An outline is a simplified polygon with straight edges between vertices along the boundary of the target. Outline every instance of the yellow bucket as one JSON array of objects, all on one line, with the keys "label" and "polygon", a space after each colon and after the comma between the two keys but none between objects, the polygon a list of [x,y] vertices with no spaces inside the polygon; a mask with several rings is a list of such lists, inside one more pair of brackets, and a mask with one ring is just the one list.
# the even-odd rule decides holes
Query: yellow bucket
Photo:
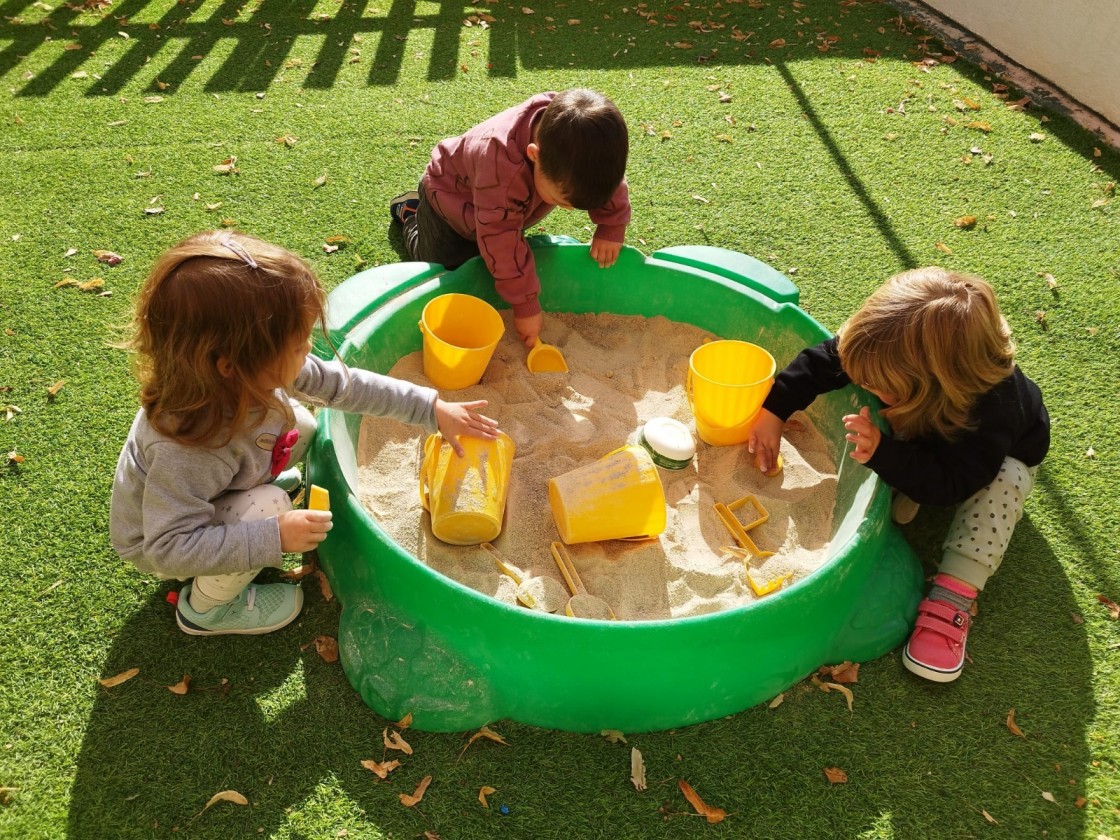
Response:
[{"label": "yellow bucket", "polygon": [[664,492],[658,470],[648,452],[642,446],[632,445],[617,449],[596,461],[549,480],[549,501],[556,527],[563,542],[569,544],[612,539],[647,539],[659,536],[666,528],[666,506]]},{"label": "yellow bucket", "polygon": [[697,432],[700,438],[711,445],[730,445],[747,441],[753,421],[773,384],[776,364],[771,354],[758,345],[736,340],[719,340],[707,343],[696,349],[690,356],[686,387],[689,402],[696,420]]},{"label": "yellow bucket", "polygon": [[452,293],[435,297],[425,305],[419,327],[423,335],[423,367],[425,375],[437,388],[451,390],[463,389],[479,382],[504,331],[504,324],[497,310],[485,301],[469,295]]},{"label": "yellow bucket", "polygon": [[511,438],[503,433],[493,440],[464,436],[459,437],[465,453],[463,457],[458,457],[441,434],[433,434],[426,439],[420,474],[420,496],[422,507],[430,512],[432,533],[441,541],[455,545],[473,545],[494,540],[501,532],[515,445]]}]

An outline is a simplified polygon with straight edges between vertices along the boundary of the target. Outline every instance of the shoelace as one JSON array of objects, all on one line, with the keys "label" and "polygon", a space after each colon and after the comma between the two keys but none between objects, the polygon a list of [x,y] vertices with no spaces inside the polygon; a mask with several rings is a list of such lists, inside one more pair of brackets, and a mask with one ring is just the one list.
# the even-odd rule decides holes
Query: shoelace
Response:
[{"label": "shoelace", "polygon": [[257,589],[253,584],[248,587],[246,606],[247,611],[251,611],[254,609],[255,597]]}]

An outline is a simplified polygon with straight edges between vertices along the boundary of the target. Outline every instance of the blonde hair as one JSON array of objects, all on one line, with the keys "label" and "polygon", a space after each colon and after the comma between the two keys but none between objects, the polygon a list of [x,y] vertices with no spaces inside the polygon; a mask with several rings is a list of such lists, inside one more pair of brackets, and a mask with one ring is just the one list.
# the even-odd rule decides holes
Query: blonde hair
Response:
[{"label": "blonde hair", "polygon": [[[126,347],[134,352],[134,371],[141,385],[140,401],[153,428],[184,444],[222,446],[253,415],[277,409],[293,420],[289,404],[258,383],[294,341],[306,339],[316,322],[325,325],[325,294],[310,267],[297,255],[251,236],[231,231],[207,231],[191,236],[168,250],[156,261],[139,294]],[[220,358],[229,366],[220,372]]]},{"label": "blonde hair", "polygon": [[929,266],[896,274],[872,294],[839,330],[838,349],[842,367],[855,384],[891,395],[897,401],[881,412],[895,433],[904,439],[934,434],[949,440],[970,427],[970,413],[977,399],[1013,372],[1014,348],[1008,326],[1000,312],[992,286],[978,277]]}]

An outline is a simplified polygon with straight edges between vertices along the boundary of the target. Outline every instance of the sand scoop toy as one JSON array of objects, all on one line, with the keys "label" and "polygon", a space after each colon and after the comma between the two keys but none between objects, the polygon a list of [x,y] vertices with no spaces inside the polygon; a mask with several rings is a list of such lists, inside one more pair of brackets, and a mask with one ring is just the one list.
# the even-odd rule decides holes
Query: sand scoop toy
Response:
[{"label": "sand scoop toy", "polygon": [[568,594],[563,584],[551,577],[528,577],[506,562],[491,543],[485,542],[479,545],[491,555],[500,573],[511,579],[516,587],[515,594],[518,602],[528,608],[554,613],[564,608],[568,600]]},{"label": "sand scoop toy", "polygon": [[570,372],[565,359],[559,348],[553,345],[544,343],[537,337],[533,346],[528,355],[526,362],[529,371],[533,373],[565,373]]},{"label": "sand scoop toy", "polygon": [[[746,578],[755,595],[760,597],[780,589],[783,584],[792,575],[783,575],[761,585],[756,581],[751,570],[752,560],[759,562],[775,554],[775,552],[761,549],[750,537],[747,532],[754,529],[768,521],[769,514],[754,495],[748,495],[728,505],[718,502],[713,505],[718,516],[740,547],[731,551],[742,556],[747,563]],[[749,504],[758,516],[746,526],[738,518],[734,512]]]},{"label": "sand scoop toy", "polygon": [[565,547],[561,542],[553,541],[550,545],[553,556],[572,595],[565,607],[565,614],[570,617],[604,620],[615,620],[616,616],[608,603],[601,598],[587,592],[577,572]]}]

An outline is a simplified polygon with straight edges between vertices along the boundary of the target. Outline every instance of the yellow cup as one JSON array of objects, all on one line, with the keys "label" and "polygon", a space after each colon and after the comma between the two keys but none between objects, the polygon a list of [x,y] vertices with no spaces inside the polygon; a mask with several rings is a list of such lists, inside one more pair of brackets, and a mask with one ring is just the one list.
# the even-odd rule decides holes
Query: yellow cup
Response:
[{"label": "yellow cup", "polygon": [[641,446],[633,445],[619,448],[594,462],[549,480],[549,501],[556,527],[563,542],[569,544],[612,539],[645,539],[659,536],[666,528],[666,506],[664,492],[658,470],[648,452]]},{"label": "yellow cup", "polygon": [[504,324],[497,310],[485,301],[470,295],[451,293],[435,297],[425,305],[419,327],[423,335],[423,367],[425,375],[438,388],[452,390],[466,388],[479,382],[504,331]]},{"label": "yellow cup", "polygon": [[495,540],[501,531],[515,446],[511,438],[502,432],[497,439],[491,440],[465,436],[459,437],[465,453],[462,458],[456,455],[447,441],[439,434],[430,435],[426,441],[420,473],[420,496],[422,507],[430,512],[432,533],[441,541],[455,545],[472,545]]},{"label": "yellow cup", "polygon": [[746,441],[755,418],[773,383],[776,364],[771,354],[757,345],[737,340],[720,340],[707,343],[696,349],[690,356],[686,387],[689,402],[695,418],[698,436],[709,445],[731,445]]}]

